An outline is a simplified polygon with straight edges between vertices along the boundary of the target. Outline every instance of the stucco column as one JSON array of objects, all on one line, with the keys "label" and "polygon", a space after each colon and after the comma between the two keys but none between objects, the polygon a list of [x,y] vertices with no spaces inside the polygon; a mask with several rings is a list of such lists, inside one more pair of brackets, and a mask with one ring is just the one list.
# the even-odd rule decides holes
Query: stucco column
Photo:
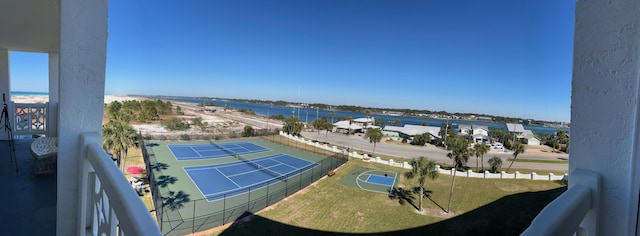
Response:
[{"label": "stucco column", "polygon": [[46,135],[50,137],[57,137],[58,131],[58,127],[57,123],[58,119],[58,112],[59,90],[59,53],[55,52],[49,52],[49,87],[48,92],[49,96],[48,111],[47,120],[46,118],[47,131]]},{"label": "stucco column", "polygon": [[[640,142],[640,57],[639,53],[640,39],[640,3],[635,1],[583,1],[576,3],[574,49],[571,109],[571,149],[569,167],[570,173],[576,169],[584,169],[599,173],[602,177],[601,190],[598,196],[600,204],[597,214],[588,213],[587,218],[594,217],[597,222],[597,231],[592,235],[634,235],[637,220],[640,168],[638,161]],[[569,175],[569,187],[574,186]]]},{"label": "stucco column", "polygon": [[80,153],[80,134],[88,132],[100,132],[103,113],[106,57],[108,1],[60,0],[60,35],[58,101],[58,135],[59,139],[57,160],[57,235],[77,235],[79,227],[77,218],[79,209],[79,164],[85,153]]},{"label": "stucco column", "polygon": [[[6,102],[10,107],[10,69],[9,71],[10,66],[9,53],[8,49],[0,48],[0,99],[1,99],[2,94],[6,94]],[[8,140],[8,134],[1,128],[0,135],[0,140]],[[10,113],[9,119],[12,119],[14,113]],[[5,122],[0,123],[0,127],[4,127]],[[1,100],[0,100],[0,106],[4,105]],[[10,120],[12,126],[14,121],[15,120]]]}]

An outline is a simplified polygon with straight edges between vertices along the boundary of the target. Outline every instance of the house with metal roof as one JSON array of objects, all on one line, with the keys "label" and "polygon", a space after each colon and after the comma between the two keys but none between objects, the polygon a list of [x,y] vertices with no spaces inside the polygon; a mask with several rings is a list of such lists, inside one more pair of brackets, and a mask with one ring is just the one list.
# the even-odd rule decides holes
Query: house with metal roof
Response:
[{"label": "house with metal roof", "polygon": [[351,133],[362,132],[364,128],[362,125],[357,124],[354,122],[350,120],[343,120],[337,122],[333,124],[334,128],[333,127],[333,132],[337,132],[338,131],[346,133]]},{"label": "house with metal roof", "polygon": [[540,145],[540,141],[531,130],[525,130],[525,131],[522,138],[520,138],[521,142],[521,143],[531,145]]},{"label": "house with metal roof", "polygon": [[440,134],[441,127],[431,126],[414,125],[406,124],[402,127],[396,126],[385,126],[383,130],[384,134],[391,136],[395,136],[396,132],[399,137],[408,139],[412,139],[416,135],[420,135],[426,133],[430,134],[432,140],[437,140],[441,139]]}]

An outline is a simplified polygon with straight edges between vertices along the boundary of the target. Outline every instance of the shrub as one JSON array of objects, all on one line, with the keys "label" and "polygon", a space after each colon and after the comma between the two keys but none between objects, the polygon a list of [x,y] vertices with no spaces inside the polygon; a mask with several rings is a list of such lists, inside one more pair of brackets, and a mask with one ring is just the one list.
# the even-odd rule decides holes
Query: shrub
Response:
[{"label": "shrub", "polygon": [[164,120],[160,122],[166,129],[174,131],[179,130],[185,130],[190,128],[190,125],[186,122],[180,119],[176,118],[169,118],[171,119]]},{"label": "shrub", "polygon": [[254,136],[255,132],[252,126],[248,125],[246,125],[243,130],[242,136],[245,137],[250,137]]}]

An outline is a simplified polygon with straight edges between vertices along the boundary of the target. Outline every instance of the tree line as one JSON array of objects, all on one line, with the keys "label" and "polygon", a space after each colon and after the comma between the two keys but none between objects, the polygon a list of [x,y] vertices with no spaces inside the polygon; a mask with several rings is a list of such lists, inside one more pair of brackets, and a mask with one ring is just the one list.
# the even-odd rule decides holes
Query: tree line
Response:
[{"label": "tree line", "polygon": [[159,99],[155,100],[147,100],[141,101],[133,100],[121,102],[115,101],[105,105],[107,108],[107,112],[109,120],[121,120],[125,122],[135,121],[142,122],[146,122],[160,119],[160,115],[168,115],[172,113],[172,105],[170,101],[164,102]]}]

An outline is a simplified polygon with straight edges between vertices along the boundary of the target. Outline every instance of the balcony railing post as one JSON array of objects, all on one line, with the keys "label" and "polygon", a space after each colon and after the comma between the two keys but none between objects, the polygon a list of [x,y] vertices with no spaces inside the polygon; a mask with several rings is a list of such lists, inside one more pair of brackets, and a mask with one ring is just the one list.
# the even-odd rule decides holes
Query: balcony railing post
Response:
[{"label": "balcony railing post", "polygon": [[101,143],[102,139],[99,133],[88,133],[82,135],[80,145],[81,150],[80,162],[81,160],[80,181],[81,185],[79,193],[80,205],[79,210],[78,230],[80,236],[89,234],[96,235],[100,234],[115,235],[161,235],[160,231],[144,204],[127,181],[121,172],[102,148]]},{"label": "balcony railing post", "polygon": [[569,189],[545,207],[534,219],[529,227],[524,231],[522,235],[571,235],[575,233],[578,235],[597,235],[597,220],[600,202],[600,189],[601,182],[599,174],[590,171],[575,169],[569,176]]},{"label": "balcony railing post", "polygon": [[601,180],[599,174],[592,172],[584,170],[577,169],[572,172],[569,176],[569,187],[575,186],[579,186],[579,185],[588,187],[591,191],[591,202],[590,209],[585,216],[583,220],[580,224],[579,232],[587,231],[589,235],[597,235],[597,229],[598,215],[600,203]]},{"label": "balcony railing post", "polygon": [[79,190],[79,200],[80,206],[78,209],[79,212],[78,217],[78,231],[81,236],[84,235],[90,234],[91,220],[92,204],[92,192],[95,185],[95,181],[94,170],[87,157],[88,153],[88,144],[92,142],[101,142],[101,138],[99,134],[84,134],[81,139],[80,152],[83,156],[79,158],[81,170],[80,171],[79,181],[80,185]]}]

